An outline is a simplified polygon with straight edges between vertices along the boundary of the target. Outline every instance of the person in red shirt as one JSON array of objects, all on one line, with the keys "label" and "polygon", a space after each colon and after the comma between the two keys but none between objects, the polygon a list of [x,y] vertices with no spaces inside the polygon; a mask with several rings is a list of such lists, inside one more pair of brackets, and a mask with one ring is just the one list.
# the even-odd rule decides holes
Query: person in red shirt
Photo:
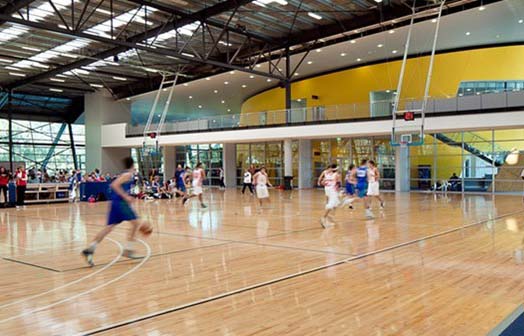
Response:
[{"label": "person in red shirt", "polygon": [[0,166],[0,198],[3,193],[3,199],[4,201],[3,206],[6,207],[8,203],[8,192],[9,174],[6,168],[2,166],[1,168]]},{"label": "person in red shirt", "polygon": [[23,205],[25,208],[24,202],[25,204],[25,193],[27,185],[27,174],[25,168],[21,166],[17,168],[16,179],[16,186],[17,196],[16,200],[17,208],[19,208]]}]

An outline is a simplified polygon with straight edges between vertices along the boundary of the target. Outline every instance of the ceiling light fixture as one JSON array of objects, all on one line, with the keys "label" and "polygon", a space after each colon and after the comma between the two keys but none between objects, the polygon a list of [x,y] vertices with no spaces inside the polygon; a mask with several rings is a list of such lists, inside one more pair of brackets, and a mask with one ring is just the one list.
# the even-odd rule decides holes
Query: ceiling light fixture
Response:
[{"label": "ceiling light fixture", "polygon": [[225,101],[223,100],[222,99],[221,104],[225,104]]},{"label": "ceiling light fixture", "polygon": [[522,19],[518,20],[519,25],[520,24],[523,24],[524,23],[524,19]]},{"label": "ceiling light fixture", "polygon": [[470,36],[472,34],[470,32],[466,32],[465,34],[466,36]]},{"label": "ceiling light fixture", "polygon": [[195,57],[195,55],[183,52],[183,53],[180,54],[182,55],[193,58]]},{"label": "ceiling light fixture", "polygon": [[308,12],[308,16],[309,16],[317,20],[321,20],[322,18],[323,17],[317,14],[312,12]]},{"label": "ceiling light fixture", "polygon": [[479,11],[484,11],[486,9],[485,6],[480,6],[479,9]]},{"label": "ceiling light fixture", "polygon": [[99,88],[103,88],[104,86],[100,84],[96,84],[92,83],[94,84],[88,84],[92,87]]},{"label": "ceiling light fixture", "polygon": [[226,81],[225,80],[224,85],[228,85],[229,83],[230,82]]},{"label": "ceiling light fixture", "polygon": [[41,49],[30,47],[23,46],[22,49],[28,50],[31,51],[40,52],[41,50]]},{"label": "ceiling light fixture", "polygon": [[396,31],[392,29],[391,31],[390,29],[388,33],[390,34],[394,34],[395,32]]},{"label": "ceiling light fixture", "polygon": [[227,112],[231,112],[231,109],[227,109]]},{"label": "ceiling light fixture", "polygon": [[63,82],[62,83],[66,81],[64,79],[54,78],[50,78],[51,81],[59,82]]},{"label": "ceiling light fixture", "polygon": [[127,78],[115,76],[111,77],[116,80],[125,81],[127,80]]},{"label": "ceiling light fixture", "polygon": [[242,88],[246,88],[248,86],[244,84],[243,83]]},{"label": "ceiling light fixture", "polygon": [[295,73],[294,76],[298,76],[299,74],[300,73]]},{"label": "ceiling light fixture", "polygon": [[355,44],[356,42],[356,40],[350,40],[351,45],[352,44]]},{"label": "ceiling light fixture", "polygon": [[235,75],[235,71],[230,71],[229,74],[233,75],[234,73]]},{"label": "ceiling light fixture", "polygon": [[397,50],[393,50],[392,53],[395,54],[399,52]]},{"label": "ceiling light fixture", "polygon": [[9,72],[9,75],[14,76],[22,77],[26,77],[26,74],[21,73]]},{"label": "ceiling light fixture", "polygon": [[49,91],[56,92],[63,92],[63,90],[62,89],[50,88]]},{"label": "ceiling light fixture", "polygon": [[254,79],[256,77],[254,75],[250,75],[249,77],[250,79]]},{"label": "ceiling light fixture", "polygon": [[359,62],[363,60],[361,58],[357,58],[356,61]]},{"label": "ceiling light fixture", "polygon": [[188,83],[184,83],[183,86],[188,87],[190,85]]},{"label": "ceiling light fixture", "polygon": [[220,91],[217,90],[212,91],[216,94]]},{"label": "ceiling light fixture", "polygon": [[193,96],[190,96],[187,98],[192,99],[193,99]]},{"label": "ceiling light fixture", "polygon": [[270,78],[269,78],[265,81],[270,82],[273,80]]},{"label": "ceiling light fixture", "polygon": [[257,64],[256,67],[259,68],[262,66],[259,64]]},{"label": "ceiling light fixture", "polygon": [[308,61],[307,64],[309,65],[313,64],[313,61]]},{"label": "ceiling light fixture", "polygon": [[11,60],[0,58],[0,62],[10,63],[14,62]]},{"label": "ceiling light fixture", "polygon": [[198,105],[198,108],[201,109],[202,109],[202,105]]},{"label": "ceiling light fixture", "polygon": [[437,19],[432,19],[431,21],[432,23],[436,23],[437,21]]},{"label": "ceiling light fixture", "polygon": [[345,53],[341,53],[340,56],[344,57],[348,54]]},{"label": "ceiling light fixture", "polygon": [[210,79],[208,76],[205,80],[209,81]]},{"label": "ceiling light fixture", "polygon": [[316,49],[317,54],[318,53],[322,52],[322,49],[318,48],[320,49]]},{"label": "ceiling light fixture", "polygon": [[378,44],[377,47],[379,48],[381,48],[385,45],[381,44]]}]

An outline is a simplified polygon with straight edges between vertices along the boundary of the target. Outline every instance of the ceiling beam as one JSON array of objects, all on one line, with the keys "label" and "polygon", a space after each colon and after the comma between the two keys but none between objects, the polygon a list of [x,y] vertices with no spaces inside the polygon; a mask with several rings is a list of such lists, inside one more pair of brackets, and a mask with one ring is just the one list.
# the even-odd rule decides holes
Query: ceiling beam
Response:
[{"label": "ceiling beam", "polygon": [[157,1],[149,0],[126,0],[129,2],[150,7],[157,9],[164,12],[176,15],[183,18],[187,18],[191,19],[195,21],[204,21],[208,25],[216,28],[223,29],[225,28],[225,30],[236,34],[272,44],[278,43],[278,40],[235,27],[227,26],[220,22],[215,20],[212,20],[208,18],[204,19],[200,18],[196,15],[184,12],[174,7]]},{"label": "ceiling beam", "polygon": [[[83,66],[96,62],[94,59],[104,59],[113,56],[131,49],[135,49],[165,56],[171,56],[187,62],[206,64],[222,68],[250,73],[279,80],[284,79],[279,76],[261,71],[248,69],[244,67],[210,59],[205,60],[198,57],[191,57],[167,48],[155,47],[155,48],[139,43],[163,32],[173,30],[194,22],[194,18],[182,18],[157,27],[123,40],[112,39],[77,31],[75,32],[46,23],[29,21],[1,14],[0,19],[37,29],[40,29],[69,36],[83,38],[111,45],[117,46],[92,56],[88,59],[83,59],[25,79],[18,81],[7,86],[7,88],[12,90],[25,85]],[[207,18],[246,4],[253,0],[227,0],[210,7],[204,9],[195,13],[194,16],[203,20]]]},{"label": "ceiling beam", "polygon": [[[23,8],[29,5],[36,0],[18,0],[10,3],[1,8],[0,9],[0,14],[9,15],[13,14]],[[5,20],[0,20],[0,25],[2,25],[8,21]]]}]

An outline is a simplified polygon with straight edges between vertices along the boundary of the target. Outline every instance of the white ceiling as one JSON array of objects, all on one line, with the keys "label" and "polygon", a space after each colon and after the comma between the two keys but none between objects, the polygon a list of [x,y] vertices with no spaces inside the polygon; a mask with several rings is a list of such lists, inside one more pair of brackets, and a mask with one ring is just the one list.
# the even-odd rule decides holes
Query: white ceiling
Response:
[{"label": "white ceiling", "polygon": [[[485,6],[482,11],[477,8],[442,17],[437,49],[442,50],[514,42],[524,42],[524,24],[518,21],[524,19],[524,0],[506,0]],[[259,92],[277,86],[276,79],[269,82],[264,78],[236,71],[222,74],[177,86],[174,99],[169,114],[178,118],[186,115],[192,119],[197,115],[202,116],[231,113],[239,113],[242,102],[249,97]],[[408,30],[408,26],[372,35],[345,42],[315,50],[310,53],[297,71],[296,79],[308,77],[325,72],[366,63],[402,57]],[[431,51],[431,45],[436,24],[430,19],[419,23],[414,26],[409,54],[414,55]],[[152,104],[156,92],[152,92],[132,98],[133,110],[147,114]],[[297,65],[303,55],[298,53],[291,58],[292,70]],[[267,68],[268,64],[260,64],[259,70]],[[284,60],[282,60],[280,68],[284,68]],[[166,91],[161,96],[168,96]],[[159,104],[158,111],[163,104]]]}]

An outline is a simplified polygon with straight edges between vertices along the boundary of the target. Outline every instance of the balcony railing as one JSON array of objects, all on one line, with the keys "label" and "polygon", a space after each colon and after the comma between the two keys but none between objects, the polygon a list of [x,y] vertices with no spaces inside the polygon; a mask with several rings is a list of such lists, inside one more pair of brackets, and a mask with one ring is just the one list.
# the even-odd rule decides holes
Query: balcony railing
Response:
[{"label": "balcony railing", "polygon": [[[170,134],[194,132],[226,130],[249,128],[286,126],[322,123],[330,123],[365,120],[380,120],[391,116],[392,104],[389,100],[371,103],[359,103],[339,105],[309,107],[305,108],[296,108],[288,110],[276,110],[237,114],[231,114],[165,123],[161,130],[161,134]],[[502,111],[524,107],[524,91],[495,93],[448,98],[429,99],[425,113],[432,115],[455,113],[490,111]],[[422,101],[415,99],[403,99],[399,105],[399,110],[416,110],[421,108]],[[140,136],[144,134],[145,125],[128,125],[126,127],[126,136]],[[153,122],[151,129],[156,129],[158,125]]]}]

